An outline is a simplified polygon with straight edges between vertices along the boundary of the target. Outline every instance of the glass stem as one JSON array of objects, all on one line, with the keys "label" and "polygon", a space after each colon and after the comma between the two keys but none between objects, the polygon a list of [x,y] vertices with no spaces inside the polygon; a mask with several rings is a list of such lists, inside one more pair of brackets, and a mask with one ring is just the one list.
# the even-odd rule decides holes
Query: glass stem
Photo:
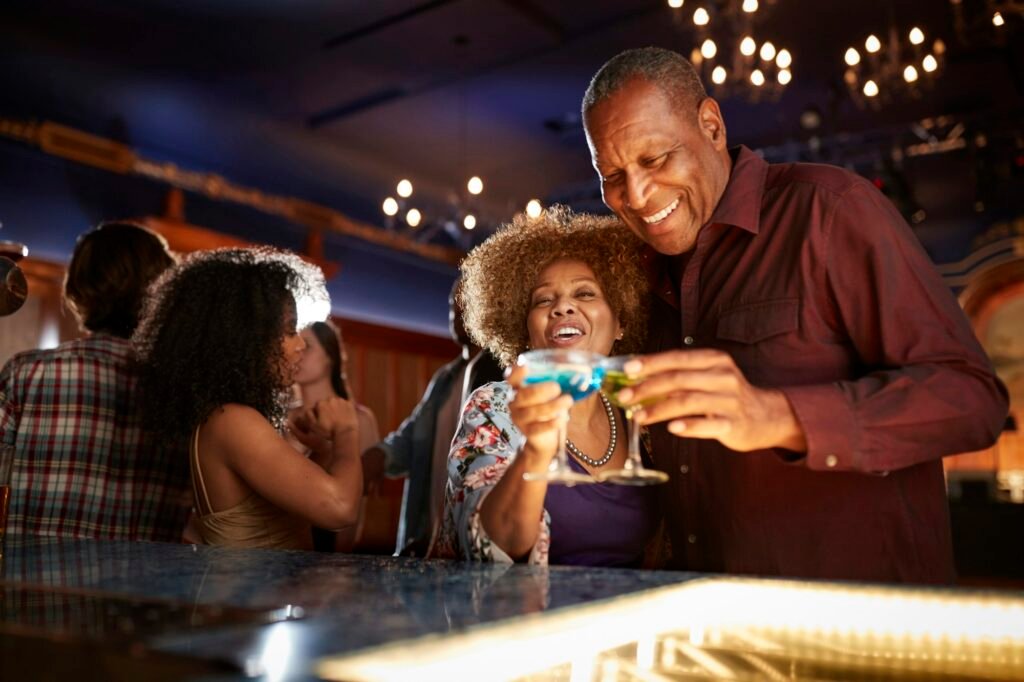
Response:
[{"label": "glass stem", "polygon": [[567,435],[567,424],[568,418],[564,420],[560,420],[558,426],[558,443],[555,458],[550,469],[553,471],[565,472],[570,470],[568,459],[568,454],[566,445]]},{"label": "glass stem", "polygon": [[639,440],[640,428],[632,410],[627,410],[626,415],[629,422],[629,435],[628,456],[625,464],[624,469],[631,470],[642,468],[642,462],[640,454]]}]

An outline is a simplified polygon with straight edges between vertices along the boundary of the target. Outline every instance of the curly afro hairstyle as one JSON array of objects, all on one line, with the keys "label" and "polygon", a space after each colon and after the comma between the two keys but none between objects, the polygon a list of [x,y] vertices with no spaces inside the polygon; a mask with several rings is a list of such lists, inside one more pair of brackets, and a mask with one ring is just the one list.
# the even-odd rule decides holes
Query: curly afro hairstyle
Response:
[{"label": "curly afro hairstyle", "polygon": [[617,218],[575,213],[563,206],[552,206],[535,219],[520,214],[468,254],[461,265],[462,285],[459,297],[467,330],[477,344],[490,350],[507,368],[528,345],[527,319],[531,293],[540,272],[555,260],[571,259],[583,262],[592,269],[610,306],[623,328],[623,339],[614,345],[613,354],[638,352],[644,342],[649,306],[649,286],[640,261],[644,246]]},{"label": "curly afro hairstyle", "polygon": [[288,402],[288,377],[281,376],[282,340],[295,329],[286,327],[286,317],[296,313],[296,301],[304,299],[328,299],[322,272],[292,253],[263,247],[242,249],[224,249],[194,253],[155,282],[140,324],[133,338],[139,366],[143,421],[149,429],[176,443],[188,438],[218,407],[230,403],[244,404],[257,410],[278,428],[283,424]]}]

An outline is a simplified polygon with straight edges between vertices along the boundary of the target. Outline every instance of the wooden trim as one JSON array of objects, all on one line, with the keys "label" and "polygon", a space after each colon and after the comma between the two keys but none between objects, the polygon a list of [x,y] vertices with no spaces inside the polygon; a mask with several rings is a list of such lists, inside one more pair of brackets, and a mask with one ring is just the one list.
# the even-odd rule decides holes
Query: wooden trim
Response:
[{"label": "wooden trim", "polygon": [[382,326],[366,322],[337,317],[345,341],[354,345],[363,345],[379,349],[438,357],[453,358],[462,351],[452,340],[417,332]]}]

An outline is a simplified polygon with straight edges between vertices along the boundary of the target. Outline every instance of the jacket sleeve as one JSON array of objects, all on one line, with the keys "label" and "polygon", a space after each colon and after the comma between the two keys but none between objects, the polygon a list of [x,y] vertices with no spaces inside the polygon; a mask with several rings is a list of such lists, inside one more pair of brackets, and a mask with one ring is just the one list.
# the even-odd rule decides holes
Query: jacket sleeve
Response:
[{"label": "jacket sleeve", "polygon": [[[409,475],[417,446],[415,434],[422,420],[435,420],[439,405],[444,400],[454,372],[460,360],[456,360],[438,369],[433,376],[422,398],[413,411],[401,424],[398,429],[387,435],[376,447],[385,452],[385,475],[393,478]],[[432,441],[424,446],[432,447]],[[433,433],[433,422],[429,430]]]},{"label": "jacket sleeve", "polygon": [[855,349],[863,373],[857,379],[783,389],[807,437],[806,465],[813,469],[881,473],[952,454],[990,447],[1000,433],[1008,410],[1008,396],[958,304],[903,218],[883,195],[866,181],[855,183],[836,203],[825,223],[827,251],[827,287],[846,337]]}]

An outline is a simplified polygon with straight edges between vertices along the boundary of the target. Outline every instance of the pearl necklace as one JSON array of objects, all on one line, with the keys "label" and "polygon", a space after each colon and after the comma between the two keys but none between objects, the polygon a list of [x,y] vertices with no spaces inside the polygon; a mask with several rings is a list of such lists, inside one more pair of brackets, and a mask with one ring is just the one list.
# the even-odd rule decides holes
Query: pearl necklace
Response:
[{"label": "pearl necklace", "polygon": [[607,463],[613,456],[616,448],[617,440],[617,428],[612,405],[603,393],[599,392],[598,394],[605,409],[610,425],[610,439],[608,447],[603,457],[599,459],[594,459],[584,453],[580,450],[566,437],[566,447],[575,457],[592,467],[600,467]]}]

